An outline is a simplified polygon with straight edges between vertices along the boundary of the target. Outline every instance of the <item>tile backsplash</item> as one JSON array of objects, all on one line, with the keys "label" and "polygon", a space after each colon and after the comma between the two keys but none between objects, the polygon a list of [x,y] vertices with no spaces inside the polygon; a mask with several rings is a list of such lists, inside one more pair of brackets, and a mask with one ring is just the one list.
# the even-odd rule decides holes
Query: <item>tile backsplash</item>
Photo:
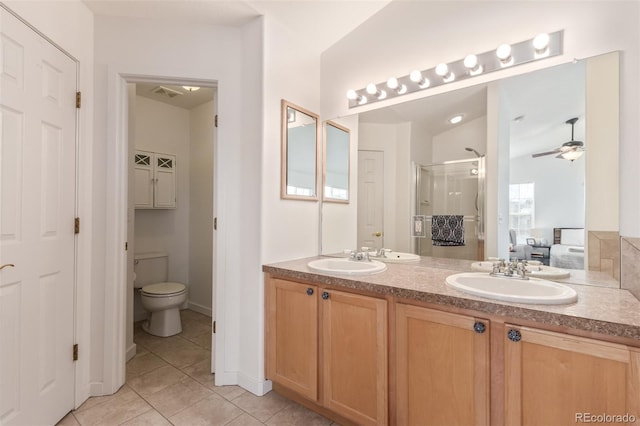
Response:
[{"label": "tile backsplash", "polygon": [[640,300],[640,238],[636,238],[622,237],[620,242],[621,260],[621,287],[631,292],[634,296]]},{"label": "tile backsplash", "polygon": [[593,271],[598,271],[606,273],[610,275],[617,280],[620,280],[620,265],[621,261],[620,252],[620,237],[618,232],[612,231],[588,231],[588,270]]}]

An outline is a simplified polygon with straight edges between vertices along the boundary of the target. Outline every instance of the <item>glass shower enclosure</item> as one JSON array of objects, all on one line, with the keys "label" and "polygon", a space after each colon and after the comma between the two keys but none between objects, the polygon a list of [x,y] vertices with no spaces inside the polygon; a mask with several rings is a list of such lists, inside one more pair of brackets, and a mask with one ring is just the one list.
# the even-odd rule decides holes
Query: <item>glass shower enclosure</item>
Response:
[{"label": "glass shower enclosure", "polygon": [[[422,256],[476,260],[484,260],[484,195],[485,173],[485,156],[472,159],[451,161],[439,164],[423,165],[415,164],[415,214],[413,218],[414,252]],[[457,229],[456,238],[443,242],[441,236],[444,223],[444,231],[449,231],[449,221],[456,224]],[[439,236],[432,235],[432,230]]]}]

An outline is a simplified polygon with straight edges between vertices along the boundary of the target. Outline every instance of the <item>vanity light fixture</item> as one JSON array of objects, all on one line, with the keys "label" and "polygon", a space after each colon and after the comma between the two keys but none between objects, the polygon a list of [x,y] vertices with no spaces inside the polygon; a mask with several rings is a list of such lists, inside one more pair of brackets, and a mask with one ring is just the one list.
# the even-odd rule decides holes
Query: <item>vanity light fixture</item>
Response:
[{"label": "vanity light fixture", "polygon": [[399,95],[405,94],[407,90],[407,86],[404,84],[400,84],[397,79],[398,78],[392,77],[387,80],[387,87],[392,90],[397,91],[395,92]]},{"label": "vanity light fixture", "polygon": [[466,56],[463,62],[465,66],[468,70],[469,75],[473,76],[483,73],[483,66],[478,63],[478,58],[475,54],[471,54]]},{"label": "vanity light fixture", "polygon": [[430,86],[430,82],[429,79],[425,78],[419,70],[415,70],[410,73],[409,77],[411,81],[417,84],[420,89],[422,89],[426,88]]},{"label": "vanity light fixture", "polygon": [[350,88],[347,92],[347,97],[350,101],[354,101],[357,105],[363,105],[363,104],[367,103],[367,97],[359,94],[354,90]]},{"label": "vanity light fixture", "polygon": [[182,86],[184,89],[190,92],[194,92],[200,89],[200,87],[192,86]]},{"label": "vanity light fixture", "polygon": [[455,74],[451,71],[449,69],[448,65],[444,63],[441,63],[436,66],[435,71],[438,76],[442,77],[443,81],[446,83],[453,81],[455,78]]},{"label": "vanity light fixture", "polygon": [[[385,82],[377,83],[371,83],[364,88],[357,90],[349,90],[347,94],[349,109],[369,103],[396,97],[449,83],[453,81],[459,81],[479,75],[501,70],[506,67],[515,66],[563,54],[563,30],[550,33],[541,33],[530,39],[510,44],[502,44],[496,49],[477,54],[469,54],[463,59],[441,63],[435,67],[421,70],[415,69],[409,75],[392,77]],[[388,90],[379,89],[386,84]]]},{"label": "vanity light fixture", "polygon": [[386,98],[386,91],[379,89],[378,89],[376,85],[372,83],[369,83],[366,88],[366,92],[370,95],[374,96],[379,100]]}]

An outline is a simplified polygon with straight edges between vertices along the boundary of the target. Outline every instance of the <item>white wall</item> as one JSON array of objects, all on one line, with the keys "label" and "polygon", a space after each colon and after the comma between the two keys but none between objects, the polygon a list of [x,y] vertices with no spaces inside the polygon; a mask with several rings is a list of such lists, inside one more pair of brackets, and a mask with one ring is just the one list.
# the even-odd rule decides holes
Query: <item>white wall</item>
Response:
[{"label": "white wall", "polygon": [[213,168],[214,102],[210,101],[189,111],[190,123],[189,193],[190,191],[189,206],[189,301],[190,308],[211,316],[212,300],[213,222],[213,193],[214,189]]},{"label": "white wall", "polygon": [[583,157],[571,162],[557,158],[553,155],[533,159],[528,155],[510,159],[510,184],[535,183],[535,228],[545,234],[539,236],[545,238],[549,241],[553,241],[553,228],[558,227],[581,228],[585,227],[585,162]]},{"label": "white wall", "polygon": [[173,106],[141,96],[137,96],[135,105],[136,111],[135,138],[132,142],[137,150],[176,155],[176,209],[135,209],[135,252],[140,253],[159,251],[168,253],[168,280],[189,284],[189,221],[190,185],[189,180],[190,148],[190,117],[189,110]]},{"label": "white wall", "polygon": [[[621,171],[621,215],[620,228],[623,235],[640,237],[640,193],[634,186],[640,179],[640,169],[636,165],[640,159],[640,129],[636,124],[640,115],[637,99],[640,95],[639,68],[640,47],[639,2],[590,1],[572,2],[393,2],[322,54],[322,116],[332,117],[355,113],[450,90],[570,61],[574,58],[584,58],[616,50],[622,50],[621,83]],[[383,82],[391,76],[402,76],[412,69],[428,69],[439,63],[462,58],[470,52],[482,52],[493,49],[500,43],[525,40],[544,30],[549,32],[564,29],[564,52],[562,56],[438,87],[424,93],[418,93],[349,110],[344,95],[349,88],[360,89],[370,82]]]},{"label": "white wall", "polygon": [[411,139],[410,143],[411,155],[410,154],[411,160],[417,164],[424,165],[433,164],[432,145],[432,140],[433,136],[431,132],[428,128],[417,123],[413,122],[411,125]]},{"label": "white wall", "polygon": [[[262,65],[261,20],[253,21],[241,28],[178,24],[166,22],[160,25],[152,21],[111,17],[97,17],[95,28],[96,145],[103,149],[98,154],[102,160],[94,170],[104,183],[104,187],[97,189],[95,194],[104,213],[96,227],[116,231],[102,237],[107,248],[105,254],[111,275],[96,278],[93,286],[107,290],[102,302],[108,305],[103,318],[112,329],[120,320],[117,306],[121,303],[119,266],[122,261],[121,245],[123,241],[118,220],[125,214],[119,203],[122,181],[120,168],[123,160],[123,138],[119,131],[122,126],[122,108],[119,97],[123,78],[133,80],[145,77],[162,77],[187,81],[196,85],[218,83],[218,110],[221,120],[215,152],[215,213],[219,226],[215,236],[215,281],[221,288],[221,297],[216,302],[218,329],[216,340],[225,343],[215,346],[222,348],[216,357],[216,384],[239,383],[239,376],[250,378],[242,384],[257,394],[263,392],[258,346],[261,305],[260,290],[260,261],[259,240],[260,212],[261,148],[261,109]],[[95,371],[96,380],[104,380],[103,392],[114,391],[124,380],[124,372],[117,369],[106,378],[100,377],[101,368]],[[94,333],[109,335],[98,316]],[[241,330],[241,323],[252,332]],[[117,359],[105,367],[119,364]]]},{"label": "white wall", "polygon": [[45,35],[76,58],[79,63],[79,73],[78,86],[83,95],[84,101],[79,113],[79,137],[78,214],[82,222],[82,229],[78,237],[78,268],[76,300],[76,311],[77,319],[76,340],[82,350],[91,355],[80,359],[77,366],[75,403],[77,408],[89,395],[91,389],[89,384],[92,366],[102,364],[103,352],[96,353],[88,348],[101,345],[102,334],[94,334],[94,316],[99,318],[104,308],[94,301],[100,300],[100,289],[90,284],[94,276],[104,270],[104,263],[100,245],[94,243],[101,241],[100,236],[95,234],[94,217],[99,211],[94,204],[93,189],[100,184],[99,179],[94,173],[94,166],[100,159],[94,157],[95,142],[93,136],[93,71],[94,17],[81,0],[47,1],[10,1],[2,2]]}]

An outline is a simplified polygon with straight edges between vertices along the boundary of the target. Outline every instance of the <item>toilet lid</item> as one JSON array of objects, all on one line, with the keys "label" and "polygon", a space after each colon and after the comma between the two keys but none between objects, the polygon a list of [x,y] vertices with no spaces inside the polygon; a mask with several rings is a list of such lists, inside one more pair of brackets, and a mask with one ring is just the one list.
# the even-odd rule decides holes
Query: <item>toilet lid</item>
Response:
[{"label": "toilet lid", "polygon": [[143,286],[142,288],[142,292],[153,295],[169,295],[182,292],[186,288],[184,284],[172,282],[165,282],[161,283],[157,283]]}]

